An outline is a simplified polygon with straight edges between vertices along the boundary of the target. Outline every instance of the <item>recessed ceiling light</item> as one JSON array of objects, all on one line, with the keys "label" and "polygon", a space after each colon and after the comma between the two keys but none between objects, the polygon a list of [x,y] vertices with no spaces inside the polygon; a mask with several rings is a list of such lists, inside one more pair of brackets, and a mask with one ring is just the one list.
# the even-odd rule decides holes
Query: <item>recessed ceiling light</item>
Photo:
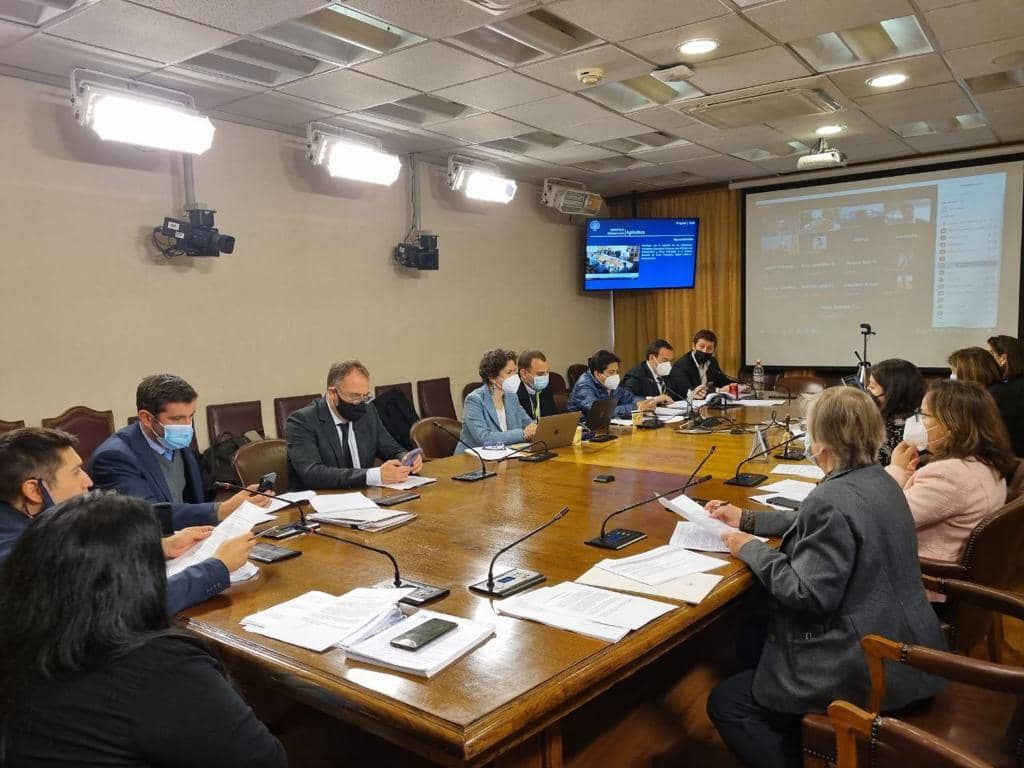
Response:
[{"label": "recessed ceiling light", "polygon": [[870,78],[866,81],[867,85],[876,88],[887,88],[896,86],[905,82],[909,77],[902,73],[891,73]]},{"label": "recessed ceiling light", "polygon": [[701,55],[709,53],[719,47],[718,41],[710,38],[699,38],[685,41],[678,47],[678,51],[684,55]]},{"label": "recessed ceiling light", "polygon": [[826,125],[818,128],[815,132],[817,136],[830,136],[838,134],[845,130],[845,126],[841,125]]}]

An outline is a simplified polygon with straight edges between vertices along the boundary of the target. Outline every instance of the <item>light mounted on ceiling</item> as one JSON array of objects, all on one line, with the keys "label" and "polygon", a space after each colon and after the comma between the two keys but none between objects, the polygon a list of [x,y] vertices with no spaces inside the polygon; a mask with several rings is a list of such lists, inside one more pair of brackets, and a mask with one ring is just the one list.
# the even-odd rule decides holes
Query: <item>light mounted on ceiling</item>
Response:
[{"label": "light mounted on ceiling", "polygon": [[461,191],[470,199],[507,204],[514,198],[517,188],[516,182],[510,178],[501,176],[500,172],[495,165],[459,155],[451,155],[448,160],[447,183],[453,191]]},{"label": "light mounted on ceiling", "polygon": [[888,88],[897,86],[903,84],[909,77],[902,73],[890,73],[873,77],[865,81],[867,85],[874,88]]},{"label": "light mounted on ceiling", "polygon": [[600,211],[604,202],[602,197],[596,193],[587,191],[586,187],[581,183],[563,179],[553,178],[546,178],[544,183],[541,201],[544,205],[569,215],[596,216]]},{"label": "light mounted on ceiling", "polygon": [[208,150],[212,144],[215,127],[207,116],[196,111],[193,98],[184,92],[134,81],[117,76],[76,68],[71,72],[71,100],[78,123],[93,130],[101,140],[200,155]]},{"label": "light mounted on ceiling", "polygon": [[846,128],[846,125],[833,124],[825,125],[820,127],[815,130],[815,134],[822,137],[833,136],[843,132]]},{"label": "light mounted on ceiling", "polygon": [[680,54],[691,56],[705,55],[715,50],[720,46],[717,40],[709,38],[697,38],[685,41],[676,48]]},{"label": "light mounted on ceiling", "polygon": [[384,152],[377,140],[320,123],[313,122],[307,125],[307,157],[315,166],[324,166],[332,177],[388,186],[396,181],[401,171],[401,162],[398,156]]}]

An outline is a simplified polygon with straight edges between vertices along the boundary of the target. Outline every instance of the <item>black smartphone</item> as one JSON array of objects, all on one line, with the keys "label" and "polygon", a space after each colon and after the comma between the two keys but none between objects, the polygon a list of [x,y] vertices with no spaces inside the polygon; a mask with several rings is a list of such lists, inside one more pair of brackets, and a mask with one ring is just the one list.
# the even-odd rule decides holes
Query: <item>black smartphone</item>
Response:
[{"label": "black smartphone", "polygon": [[601,474],[594,477],[594,482],[605,483],[609,483],[614,481],[615,479],[614,475],[608,474]]},{"label": "black smartphone", "polygon": [[252,549],[248,555],[249,559],[264,563],[272,563],[300,556],[300,551],[277,546],[272,544],[260,542],[256,544]]},{"label": "black smartphone", "polygon": [[775,496],[767,499],[767,503],[773,505],[785,507],[795,510],[799,509],[801,502],[796,500],[781,496]]},{"label": "black smartphone", "polygon": [[405,492],[384,497],[374,500],[377,505],[383,507],[388,507],[409,501],[415,500],[420,498],[419,494],[412,492]]},{"label": "black smartphone", "polygon": [[272,471],[265,474],[260,480],[256,492],[265,493],[271,490],[275,485],[277,477],[277,473]]},{"label": "black smartphone", "polygon": [[455,622],[437,618],[433,618],[402,634],[391,639],[390,645],[403,650],[416,651],[458,627]]}]

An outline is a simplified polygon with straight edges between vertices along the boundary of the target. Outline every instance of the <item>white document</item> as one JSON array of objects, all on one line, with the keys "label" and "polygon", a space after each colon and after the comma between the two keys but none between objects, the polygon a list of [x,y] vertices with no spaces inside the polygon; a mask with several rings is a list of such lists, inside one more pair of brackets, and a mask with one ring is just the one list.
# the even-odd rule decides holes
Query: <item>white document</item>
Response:
[{"label": "white document", "polygon": [[404,481],[393,483],[385,483],[382,487],[391,489],[404,491],[411,490],[418,487],[432,483],[437,482],[436,478],[432,478],[415,475],[411,475]]},{"label": "white document", "polygon": [[691,574],[656,586],[649,585],[618,575],[595,566],[576,579],[576,583],[592,586],[665,598],[698,605],[722,579],[721,575],[702,573]]},{"label": "white document", "polygon": [[671,500],[664,497],[658,498],[661,504],[683,518],[697,524],[711,533],[717,535],[734,532],[737,530],[719,520],[712,518],[705,508],[684,493]]},{"label": "white document", "polygon": [[[729,550],[720,537],[693,523],[679,521],[670,539],[671,546],[687,549],[709,552],[728,552]],[[768,540],[762,537],[754,537],[764,541]]]},{"label": "white document", "polygon": [[[347,658],[377,665],[429,678],[469,653],[495,633],[494,625],[475,621],[465,618],[422,609],[377,633],[350,645],[346,642],[345,649]],[[392,639],[434,618],[446,620],[456,623],[458,627],[420,649],[413,651],[396,648],[389,644]]]},{"label": "white document", "polygon": [[466,448],[465,453],[475,457],[479,454],[485,461],[496,461],[501,460],[518,453],[515,449],[503,446],[501,447],[483,447],[475,449],[475,454],[473,449]]},{"label": "white document", "polygon": [[291,492],[279,495],[270,502],[270,506],[264,510],[271,513],[278,511],[289,503],[297,501],[309,501],[317,496],[315,491],[310,490],[308,491],[299,491]]},{"label": "white document", "polygon": [[317,512],[310,515],[310,519],[320,522],[334,523],[356,527],[366,524],[379,524],[399,516],[409,514],[398,510],[390,509],[375,508],[358,509],[330,512]]},{"label": "white document", "polygon": [[315,496],[311,501],[312,508],[318,513],[325,514],[346,513],[358,510],[373,510],[378,509],[377,504],[362,493],[357,492],[353,493],[333,494],[324,494]]},{"label": "white document", "polygon": [[771,492],[775,495],[780,495],[798,501],[803,501],[817,487],[815,483],[796,480],[782,480],[768,485],[760,486],[757,490]]},{"label": "white document", "polygon": [[772,406],[781,404],[785,402],[785,400],[779,399],[743,399],[738,401],[741,405],[754,407],[759,406]]},{"label": "white document", "polygon": [[243,618],[240,622],[244,627],[261,627],[273,622],[293,619],[320,609],[337,600],[337,596],[318,591],[309,591],[297,597],[269,608],[250,615]]},{"label": "white document", "polygon": [[610,422],[611,424],[619,426],[633,426],[633,423],[631,419],[624,418],[620,418],[616,417],[611,419]]},{"label": "white document", "polygon": [[[274,519],[273,515],[268,515],[260,508],[244,502],[239,508],[216,526],[210,536],[195,545],[178,557],[168,561],[166,567],[168,576],[172,576],[207,559],[214,557],[217,550],[225,541],[239,536],[251,530],[253,526]],[[259,569],[252,562],[247,562],[229,575],[232,583],[251,579],[259,573]]]},{"label": "white document", "polygon": [[790,508],[781,505],[770,503],[768,500],[780,494],[771,493],[769,494],[757,495],[749,497],[751,500],[770,507],[777,510],[785,510]]},{"label": "white document", "polygon": [[689,574],[713,570],[726,565],[726,561],[692,552],[674,546],[664,545],[650,551],[629,557],[616,559],[606,559],[597,564],[599,568],[649,585],[656,586]]},{"label": "white document", "polygon": [[811,464],[799,464],[795,465],[777,464],[774,468],[770,470],[770,474],[777,474],[790,475],[818,480],[823,479],[825,475],[824,471],[818,466]]}]

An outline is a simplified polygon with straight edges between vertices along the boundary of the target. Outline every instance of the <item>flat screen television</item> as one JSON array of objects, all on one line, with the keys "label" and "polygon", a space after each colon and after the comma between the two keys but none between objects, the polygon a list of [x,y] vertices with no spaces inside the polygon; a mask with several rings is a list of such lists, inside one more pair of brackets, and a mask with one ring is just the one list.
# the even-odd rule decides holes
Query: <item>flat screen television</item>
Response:
[{"label": "flat screen television", "polygon": [[694,287],[699,222],[698,218],[659,219],[593,219],[587,222],[583,286],[585,291],[658,289],[663,288],[690,288]]}]

